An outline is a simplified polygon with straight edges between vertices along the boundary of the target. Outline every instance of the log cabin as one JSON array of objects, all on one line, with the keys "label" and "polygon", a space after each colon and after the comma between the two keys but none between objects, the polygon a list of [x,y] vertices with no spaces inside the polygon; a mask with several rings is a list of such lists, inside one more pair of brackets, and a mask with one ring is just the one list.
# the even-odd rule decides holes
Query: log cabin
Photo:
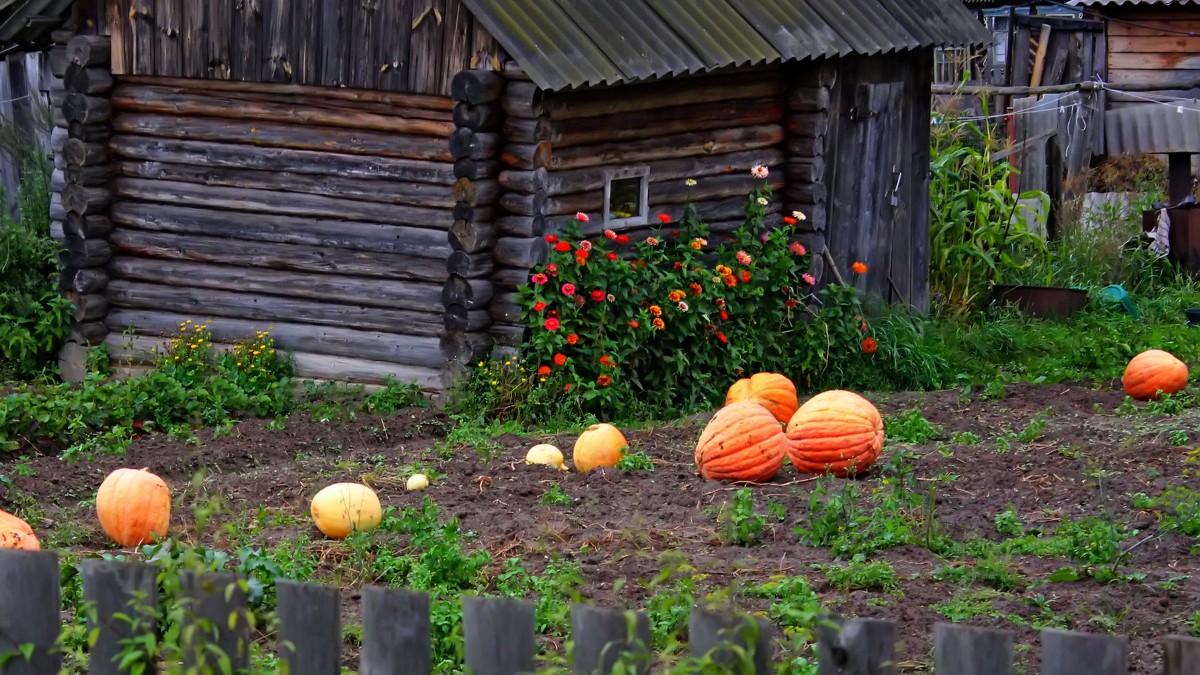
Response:
[{"label": "log cabin", "polygon": [[546,254],[545,237],[585,210],[593,227],[649,237],[659,212],[677,216],[691,202],[716,234],[739,225],[753,164],[770,168],[772,223],[791,210],[805,212],[809,247],[840,267],[867,260],[873,272],[857,281],[864,292],[923,311],[928,305],[928,162],[933,49],[984,43],[989,35],[957,0],[677,0],[77,0],[50,34],[55,182],[51,216],[67,242],[63,285],[77,305],[69,352],[75,360],[88,345],[107,344],[117,362],[137,366],[185,320],[209,320],[215,341],[225,343],[268,328],[279,347],[293,353],[299,377],[376,385],[390,375],[437,392],[496,345],[518,346],[524,333],[515,293]]}]

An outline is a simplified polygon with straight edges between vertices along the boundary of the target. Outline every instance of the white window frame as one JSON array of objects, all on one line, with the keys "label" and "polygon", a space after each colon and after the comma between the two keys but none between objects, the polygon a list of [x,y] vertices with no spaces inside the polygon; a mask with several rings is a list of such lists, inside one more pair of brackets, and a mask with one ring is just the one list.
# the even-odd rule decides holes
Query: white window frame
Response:
[{"label": "white window frame", "polygon": [[[611,169],[607,171],[604,187],[603,206],[603,224],[609,228],[642,226],[649,222],[649,166],[641,166],[617,169]],[[614,218],[611,211],[612,182],[631,179],[640,178],[640,194],[639,203],[640,211],[637,215],[625,218]]]}]

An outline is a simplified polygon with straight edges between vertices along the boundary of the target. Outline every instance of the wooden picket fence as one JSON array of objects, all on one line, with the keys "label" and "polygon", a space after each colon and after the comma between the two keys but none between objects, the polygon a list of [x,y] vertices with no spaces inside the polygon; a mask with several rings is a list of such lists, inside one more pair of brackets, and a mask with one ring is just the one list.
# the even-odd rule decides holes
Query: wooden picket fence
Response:
[{"label": "wooden picket fence", "polygon": [[[0,675],[44,675],[58,673],[63,659],[56,649],[61,622],[60,569],[57,553],[0,550]],[[88,559],[80,565],[89,629],[96,639],[89,653],[89,674],[121,673],[116,662],[129,637],[155,630],[158,568],[153,565]],[[426,594],[369,585],[362,589],[363,632],[359,672],[402,675],[431,673],[433,656],[430,600]],[[277,588],[278,652],[290,675],[336,675],[340,670],[342,643],[339,588],[278,580]],[[194,666],[214,647],[229,657],[234,672],[248,672],[251,635],[245,588],[232,573],[182,574],[180,583],[191,609],[184,613],[183,641],[197,640],[205,646],[183,650],[183,667]],[[510,675],[535,671],[536,638],[534,605],[526,600],[462,597],[465,668],[476,675]],[[625,672],[650,672],[650,624],[645,613],[578,605],[571,607],[572,673],[611,673],[618,662],[625,663]],[[817,656],[821,675],[894,675],[898,670],[895,659],[896,627],[893,621],[866,619],[830,619],[818,628]],[[694,609],[689,620],[689,654],[718,665],[753,659],[753,673],[772,673],[771,646],[773,632],[765,619]],[[936,675],[1007,675],[1013,672],[1013,633],[940,623],[934,629]],[[1042,675],[1126,675],[1129,645],[1126,637],[1045,629],[1040,635]],[[1200,639],[1171,635],[1161,643],[1165,675],[1200,674]]]}]

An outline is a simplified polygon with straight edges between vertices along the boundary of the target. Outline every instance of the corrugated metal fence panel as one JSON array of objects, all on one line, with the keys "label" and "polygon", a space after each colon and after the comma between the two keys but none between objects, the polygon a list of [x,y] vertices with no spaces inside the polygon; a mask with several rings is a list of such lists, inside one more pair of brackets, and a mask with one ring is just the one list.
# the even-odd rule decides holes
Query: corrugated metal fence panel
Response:
[{"label": "corrugated metal fence panel", "polygon": [[1107,112],[1105,116],[1106,141],[1108,154],[1178,153],[1200,153],[1200,102],[1186,101],[1170,104],[1150,103],[1125,107]]}]

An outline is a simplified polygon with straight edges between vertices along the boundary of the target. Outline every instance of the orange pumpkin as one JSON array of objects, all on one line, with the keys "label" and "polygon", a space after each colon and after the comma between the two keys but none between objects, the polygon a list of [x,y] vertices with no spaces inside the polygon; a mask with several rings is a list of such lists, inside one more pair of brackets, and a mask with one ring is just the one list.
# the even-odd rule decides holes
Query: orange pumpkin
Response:
[{"label": "orange pumpkin", "polygon": [[1138,354],[1127,364],[1122,381],[1126,395],[1139,400],[1147,400],[1156,399],[1160,390],[1165,394],[1175,394],[1187,387],[1188,369],[1185,363],[1171,354],[1163,350],[1151,349]]},{"label": "orange pumpkin", "polygon": [[780,424],[787,424],[798,408],[799,403],[795,386],[786,376],[777,373],[764,372],[755,374],[751,377],[740,379],[731,386],[727,393],[725,404],[728,405],[735,402],[747,400],[759,404],[771,412]]},{"label": "orange pumpkin", "polygon": [[101,526],[111,539],[123,547],[131,547],[155,541],[166,535],[169,527],[171,504],[170,489],[162,479],[145,468],[138,470],[123,468],[111,472],[101,484],[96,497],[96,509]]},{"label": "orange pumpkin", "polygon": [[40,550],[40,543],[29,524],[15,515],[0,510],[0,549],[13,549],[33,551]]},{"label": "orange pumpkin", "polygon": [[812,397],[799,408],[787,425],[788,455],[791,463],[804,473],[830,473],[841,477],[863,472],[875,462],[881,451],[884,440],[884,427],[882,418],[873,404],[856,393],[839,390],[830,390]]},{"label": "orange pumpkin", "polygon": [[787,451],[787,439],[777,419],[767,408],[751,401],[740,401],[728,405],[717,411],[702,433],[696,447],[694,460],[704,479],[755,482],[764,482],[773,478],[782,467]]},{"label": "orange pumpkin", "polygon": [[607,422],[588,427],[578,438],[573,448],[573,462],[577,471],[586,472],[599,467],[613,468],[621,458],[628,443],[620,430]]}]

